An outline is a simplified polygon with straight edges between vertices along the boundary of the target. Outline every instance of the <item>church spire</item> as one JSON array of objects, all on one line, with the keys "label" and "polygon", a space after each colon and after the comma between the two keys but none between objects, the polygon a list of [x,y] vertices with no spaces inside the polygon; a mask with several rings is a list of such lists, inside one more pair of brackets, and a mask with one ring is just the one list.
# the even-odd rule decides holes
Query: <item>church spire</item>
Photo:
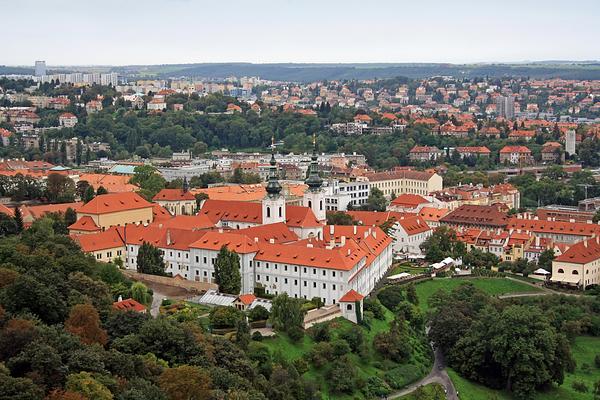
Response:
[{"label": "church spire", "polygon": [[309,168],[309,173],[307,178],[305,182],[309,187],[310,190],[314,191],[318,191],[321,187],[323,182],[318,172],[318,161],[317,163],[318,158],[317,153],[316,138],[316,134],[313,134],[313,150],[311,158],[311,162]]},{"label": "church spire", "polygon": [[266,189],[269,197],[278,197],[282,189],[281,185],[278,181],[276,160],[275,159],[275,147],[274,136],[272,136],[271,150],[270,171],[268,183]]},{"label": "church spire", "polygon": [[183,182],[182,185],[182,191],[185,193],[189,191],[189,185],[187,179],[188,178],[184,176]]}]

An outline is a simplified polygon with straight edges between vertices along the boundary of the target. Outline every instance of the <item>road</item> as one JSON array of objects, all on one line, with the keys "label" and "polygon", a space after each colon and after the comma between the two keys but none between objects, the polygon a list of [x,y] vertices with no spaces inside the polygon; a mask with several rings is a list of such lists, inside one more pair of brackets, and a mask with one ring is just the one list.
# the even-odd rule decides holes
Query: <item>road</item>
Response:
[{"label": "road", "polygon": [[400,391],[391,394],[387,399],[395,399],[406,395],[413,392],[420,386],[424,386],[433,383],[437,383],[443,386],[446,392],[446,398],[449,400],[458,400],[459,398],[454,387],[452,382],[445,369],[444,357],[440,350],[434,350],[434,364],[430,373],[424,378],[419,381],[412,384]]},{"label": "road", "polygon": [[167,296],[159,292],[155,289],[153,291],[153,297],[151,306],[150,311],[150,313],[152,317],[156,317],[159,315],[160,309],[161,304],[163,299],[167,298]]}]

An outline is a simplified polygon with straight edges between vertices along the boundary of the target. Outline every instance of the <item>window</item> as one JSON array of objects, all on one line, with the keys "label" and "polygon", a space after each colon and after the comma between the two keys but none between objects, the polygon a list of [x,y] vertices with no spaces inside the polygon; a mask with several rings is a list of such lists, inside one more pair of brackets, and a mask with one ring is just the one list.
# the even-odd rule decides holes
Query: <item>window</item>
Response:
[{"label": "window", "polygon": [[196,256],[195,259],[196,263],[199,263],[199,256]]},{"label": "window", "polygon": [[303,286],[306,287],[307,285],[307,281],[303,281]]},{"label": "window", "polygon": [[279,211],[279,217],[282,217],[282,207],[279,207],[278,213]]},{"label": "window", "polygon": [[332,289],[335,290],[336,290],[336,285],[334,284],[332,284]]},{"label": "window", "polygon": [[322,273],[323,276],[326,276],[326,270],[323,270]]},{"label": "window", "polygon": [[322,286],[323,289],[326,289],[326,283],[323,283]]},{"label": "window", "polygon": [[296,280],[294,280],[294,285],[297,286],[298,285],[298,281]]},{"label": "window", "polygon": [[256,277],[257,281],[260,281],[260,275],[257,275]]},{"label": "window", "polygon": [[347,310],[352,310],[352,304],[347,304],[346,307]]},{"label": "window", "polygon": [[288,282],[288,278],[284,278],[284,283],[287,284]]},{"label": "window", "polygon": [[207,277],[207,271],[203,271],[203,276],[206,277]]},{"label": "window", "polygon": [[577,270],[573,270],[572,273],[574,275],[578,275],[578,271]]},{"label": "window", "polygon": [[316,282],[313,282],[313,288],[316,288]]},{"label": "window", "polygon": [[271,215],[270,208],[271,207],[267,207],[266,212],[267,210],[267,218],[270,218]]},{"label": "window", "polygon": [[313,274],[316,274],[317,272],[316,268],[313,268]]},{"label": "window", "polygon": [[203,257],[203,263],[206,264],[207,262],[207,257]]}]

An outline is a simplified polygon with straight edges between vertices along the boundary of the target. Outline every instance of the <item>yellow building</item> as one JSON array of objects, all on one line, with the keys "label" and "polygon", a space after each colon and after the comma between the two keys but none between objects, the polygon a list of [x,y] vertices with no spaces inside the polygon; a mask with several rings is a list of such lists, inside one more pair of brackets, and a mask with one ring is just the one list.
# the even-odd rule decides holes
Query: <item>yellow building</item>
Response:
[{"label": "yellow building", "polygon": [[92,255],[93,255],[96,260],[102,262],[111,262],[119,258],[124,259],[126,250],[124,241],[121,234],[117,228],[111,228],[103,232],[99,232],[93,235],[89,235],[85,234],[81,235],[72,235],[72,238],[79,244],[83,251]]},{"label": "yellow building", "polygon": [[196,206],[196,198],[192,193],[184,189],[163,189],[153,197],[153,201],[159,204],[166,209],[173,215],[191,215],[194,213]]},{"label": "yellow building", "polygon": [[443,178],[437,174],[423,171],[405,170],[399,170],[397,171],[389,171],[372,173],[365,176],[369,179],[371,189],[374,187],[382,191],[385,196],[389,198],[391,194],[399,195],[404,194],[414,194],[424,196],[436,191],[442,190],[443,184]]},{"label": "yellow building", "polygon": [[127,224],[141,224],[146,225],[152,223],[153,219],[153,205],[144,199],[136,193],[108,193],[110,194],[99,195],[78,209],[77,214],[78,221],[69,227],[77,232],[81,230],[78,222],[85,217],[87,231],[93,229],[92,222],[98,229],[103,231],[112,226],[123,226]]}]

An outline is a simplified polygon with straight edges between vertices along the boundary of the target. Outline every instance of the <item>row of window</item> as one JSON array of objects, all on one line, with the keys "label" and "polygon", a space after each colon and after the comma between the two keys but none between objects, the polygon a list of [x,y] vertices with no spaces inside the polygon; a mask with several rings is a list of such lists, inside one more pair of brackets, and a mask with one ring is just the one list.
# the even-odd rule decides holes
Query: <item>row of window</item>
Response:
[{"label": "row of window", "polygon": [[[256,274],[256,281],[259,282],[263,281],[266,282],[270,282],[279,283],[279,277],[277,276],[264,275],[262,279],[260,274]],[[310,281],[302,280],[302,287],[308,287]],[[331,284],[331,290],[337,290],[337,284]],[[283,278],[283,283],[288,285],[289,281],[288,278]],[[298,286],[298,280],[294,278],[293,283],[294,286]],[[317,282],[313,280],[312,285],[313,288],[317,288]],[[327,289],[327,283],[322,283],[322,289]]]}]

